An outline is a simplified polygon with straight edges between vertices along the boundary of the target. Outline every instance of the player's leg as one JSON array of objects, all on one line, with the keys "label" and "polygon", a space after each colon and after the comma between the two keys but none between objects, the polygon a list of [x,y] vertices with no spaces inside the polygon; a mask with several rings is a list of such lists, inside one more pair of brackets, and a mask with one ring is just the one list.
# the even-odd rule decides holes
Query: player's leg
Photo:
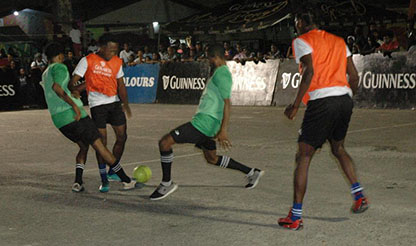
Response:
[{"label": "player's leg", "polygon": [[173,183],[171,177],[171,171],[173,159],[173,152],[172,147],[175,143],[175,141],[171,135],[172,134],[166,134],[160,139],[159,144],[159,149],[161,157],[162,179],[161,183],[156,189],[150,196],[150,200],[158,200],[162,199],[166,197],[172,193],[178,188],[177,184]]},{"label": "player's leg", "polygon": [[87,158],[88,148],[89,148],[88,144],[84,144],[82,141],[78,141],[77,144],[78,145],[80,149],[76,157],[76,158],[75,181],[72,187],[72,191],[77,192],[82,192],[84,189],[82,175],[83,177],[83,172]]},{"label": "player's leg", "polygon": [[315,148],[312,146],[303,142],[298,142],[298,151],[296,155],[296,168],[294,172],[294,193],[293,204],[291,210],[286,218],[282,218],[278,220],[278,224],[288,229],[298,230],[303,227],[303,222],[301,218],[302,214],[302,207],[304,196],[306,192],[307,184],[308,172],[311,161],[313,156],[315,152]]},{"label": "player's leg", "polygon": [[[127,138],[127,130],[126,132],[127,126],[128,125],[124,124],[118,126],[112,125],[116,138],[116,140],[114,144],[112,152],[116,159],[120,161],[123,153],[124,151],[125,145]],[[110,180],[120,181],[119,177],[116,175],[112,169],[109,169],[107,177]]]},{"label": "player's leg", "polygon": [[[121,102],[117,102],[107,105],[107,123],[111,124],[115,134],[116,138],[112,151],[114,156],[121,162],[122,155],[124,151],[125,145],[127,138],[127,123],[125,114],[122,109]],[[107,178],[111,181],[119,181],[119,178],[115,175],[113,170],[109,169]]]},{"label": "player's leg", "polygon": [[352,113],[353,105],[353,101],[349,96],[345,95],[340,97],[334,98],[332,105],[338,106],[337,107],[338,116],[335,121],[333,130],[329,139],[331,145],[331,149],[332,153],[337,159],[351,186],[351,192],[354,197],[354,203],[351,209],[353,213],[359,213],[363,212],[368,209],[368,201],[364,196],[362,191],[363,189],[358,181],[353,161],[352,159],[345,149],[344,142],[347,132]]},{"label": "player's leg", "polygon": [[201,144],[196,144],[202,148],[206,161],[210,164],[225,168],[233,169],[245,173],[249,183],[245,186],[248,190],[254,188],[258,183],[260,178],[263,176],[264,172],[256,168],[252,168],[238,162],[231,158],[227,156],[218,156],[216,152],[216,145],[215,141],[211,139],[206,139],[208,140]]},{"label": "player's leg", "polygon": [[[96,151],[96,157],[99,170],[100,177],[101,179],[101,183],[102,183],[99,188],[100,192],[104,192],[104,193],[109,191],[109,182],[107,176],[107,172],[106,168],[107,164],[111,164],[109,163],[107,163],[104,158],[100,155],[100,152]],[[107,144],[107,133],[106,128],[98,128],[98,132],[100,133],[100,138],[102,143],[106,148]]]},{"label": "player's leg", "polygon": [[124,190],[135,188],[135,184],[136,182],[132,180],[129,176],[127,176],[120,164],[120,163],[115,157],[107,148],[103,143],[100,138],[98,138],[92,143],[92,147],[98,152],[101,157],[114,171],[120,178],[123,183],[123,189],[126,189]]}]

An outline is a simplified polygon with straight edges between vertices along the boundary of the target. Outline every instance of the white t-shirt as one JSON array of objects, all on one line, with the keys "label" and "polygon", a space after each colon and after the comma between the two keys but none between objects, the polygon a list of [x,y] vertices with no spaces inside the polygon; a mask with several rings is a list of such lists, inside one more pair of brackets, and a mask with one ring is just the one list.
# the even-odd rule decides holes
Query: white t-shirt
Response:
[{"label": "white t-shirt", "polygon": [[127,52],[126,50],[122,50],[120,53],[119,57],[125,62],[123,63],[128,63],[129,59],[129,58],[132,54],[134,57],[134,52],[130,50],[130,51]]},{"label": "white t-shirt", "polygon": [[[101,105],[108,104],[120,101],[118,95],[112,96],[108,96],[104,94],[97,92],[89,92],[88,95],[89,106],[90,108]],[[73,75],[77,75],[83,78],[88,68],[88,63],[86,57],[83,57],[79,62],[75,69],[73,73]],[[120,68],[116,76],[117,79],[122,78],[124,75],[123,69],[121,65]]]},{"label": "white t-shirt", "polygon": [[[333,96],[339,96],[347,94],[351,96],[352,98],[352,90],[348,87],[334,86],[336,87],[329,87],[325,88],[317,89],[313,91],[309,92],[310,100],[316,100],[316,99],[328,97]],[[304,56],[312,53],[313,51],[312,47],[310,45],[300,38],[296,38],[294,41],[294,46],[296,63],[300,64],[300,58]],[[346,46],[346,57],[348,57],[352,55],[347,45]]]},{"label": "white t-shirt", "polygon": [[77,44],[81,44],[81,33],[79,29],[72,29],[69,34],[69,36],[70,36],[73,43]]},{"label": "white t-shirt", "polygon": [[95,46],[92,45],[88,46],[87,52],[88,51],[89,52],[96,53],[99,49],[99,47],[95,45],[93,45]]}]

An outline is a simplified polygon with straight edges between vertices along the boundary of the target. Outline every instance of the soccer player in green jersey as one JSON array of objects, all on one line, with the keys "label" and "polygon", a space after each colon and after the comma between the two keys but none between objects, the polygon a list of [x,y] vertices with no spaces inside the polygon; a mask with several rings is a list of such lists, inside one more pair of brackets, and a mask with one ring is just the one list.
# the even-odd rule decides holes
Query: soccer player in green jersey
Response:
[{"label": "soccer player in green jersey", "polygon": [[63,64],[64,58],[64,49],[60,44],[54,43],[50,43],[46,48],[45,52],[49,61],[49,65],[42,75],[42,84],[46,101],[54,124],[61,132],[66,137],[77,144],[80,149],[76,157],[76,173],[75,182],[72,187],[72,191],[76,192],[80,192],[84,190],[83,184],[82,175],[86,160],[89,144],[104,158],[107,163],[118,175],[123,183],[123,189],[127,190],[135,188],[136,182],[126,175],[123,169],[112,153],[104,146],[97,128],[94,123],[85,111],[81,100],[72,96],[68,88],[68,83],[70,79],[67,67]]},{"label": "soccer player in green jersey", "polygon": [[161,156],[161,163],[163,175],[162,182],[150,196],[150,200],[159,200],[166,197],[177,189],[177,184],[173,183],[171,179],[171,169],[173,158],[172,146],[176,143],[180,144],[185,143],[190,143],[194,144],[203,151],[206,161],[211,164],[226,168],[234,169],[245,173],[248,179],[248,183],[245,187],[250,190],[257,185],[260,178],[265,172],[255,168],[250,168],[234,160],[227,156],[217,156],[215,138],[222,147],[227,149],[231,147],[231,143],[228,138],[227,130],[230,116],[230,99],[232,84],[232,76],[226,64],[224,47],[218,46],[211,46],[208,52],[210,64],[216,68],[206,87],[200,99],[198,109],[191,121],[176,128],[164,136],[159,142],[159,148]]}]

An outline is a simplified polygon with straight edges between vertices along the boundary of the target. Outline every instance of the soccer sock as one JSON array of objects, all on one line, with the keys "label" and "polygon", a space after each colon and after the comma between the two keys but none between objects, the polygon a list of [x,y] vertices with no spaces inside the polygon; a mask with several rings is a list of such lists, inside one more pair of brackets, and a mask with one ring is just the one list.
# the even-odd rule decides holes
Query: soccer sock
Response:
[{"label": "soccer sock", "polygon": [[293,206],[291,210],[292,214],[291,219],[293,221],[295,221],[301,218],[302,214],[302,203],[295,203],[294,201]]},{"label": "soccer sock", "polygon": [[85,164],[78,163],[77,165],[76,163],[76,170],[75,183],[77,183],[81,185],[83,184],[82,178],[83,172],[85,165]]},{"label": "soccer sock", "polygon": [[173,160],[174,155],[172,150],[168,150],[170,151],[160,151],[161,157],[161,164],[163,176],[162,179],[162,185],[169,186],[171,183],[171,168]]},{"label": "soccer sock", "polygon": [[[115,173],[112,168],[109,168],[108,173],[108,175],[112,175],[115,174]],[[119,162],[119,160],[116,161]]]},{"label": "soccer sock", "polygon": [[130,183],[131,181],[130,177],[127,176],[120,164],[119,161],[117,161],[112,165],[110,165],[110,168],[120,177],[121,181],[126,183]]},{"label": "soccer sock", "polygon": [[361,187],[359,182],[352,184],[351,189],[351,194],[355,195],[354,196],[354,200],[356,201],[361,198],[364,197],[362,193],[363,188]]},{"label": "soccer sock", "polygon": [[249,174],[252,170],[252,168],[250,168],[238,162],[227,156],[218,156],[218,160],[216,164],[216,165],[221,167],[224,168],[228,168],[241,171],[242,172],[246,174]]},{"label": "soccer sock", "polygon": [[100,176],[101,178],[101,182],[105,184],[108,183],[106,168],[106,164],[98,164]]}]

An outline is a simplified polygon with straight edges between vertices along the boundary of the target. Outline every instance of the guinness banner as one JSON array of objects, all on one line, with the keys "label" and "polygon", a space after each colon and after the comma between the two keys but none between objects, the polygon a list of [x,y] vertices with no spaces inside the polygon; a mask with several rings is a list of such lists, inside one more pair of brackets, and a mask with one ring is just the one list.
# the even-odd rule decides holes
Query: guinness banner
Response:
[{"label": "guinness banner", "polygon": [[232,74],[233,82],[231,101],[233,105],[244,105],[257,106],[255,105],[267,106],[271,105],[279,67],[279,60],[267,60],[267,63],[260,62],[257,64],[253,62],[246,62],[245,65],[232,61],[226,62]]},{"label": "guinness banner", "polygon": [[[362,107],[393,108],[411,108],[416,106],[416,55],[412,55],[405,52],[392,53],[392,58],[385,57],[381,54],[373,54],[365,56],[358,55],[354,55],[353,59],[360,76],[359,86],[357,94],[353,97],[357,106]],[[295,98],[300,81],[300,76],[298,70],[298,66],[293,59],[283,61],[280,65],[273,101],[273,105],[282,106],[292,103]]]},{"label": "guinness banner", "polygon": [[187,63],[168,63],[161,65],[159,76],[159,80],[157,92],[157,101],[161,103],[184,104],[198,104],[201,95],[206,86],[206,84],[210,75],[210,67],[208,63],[204,62],[189,62]]},{"label": "guinness banner", "polygon": [[14,76],[13,72],[7,69],[0,68],[0,109],[5,110],[7,110],[17,108],[21,105],[20,104],[19,91],[18,84]]}]

